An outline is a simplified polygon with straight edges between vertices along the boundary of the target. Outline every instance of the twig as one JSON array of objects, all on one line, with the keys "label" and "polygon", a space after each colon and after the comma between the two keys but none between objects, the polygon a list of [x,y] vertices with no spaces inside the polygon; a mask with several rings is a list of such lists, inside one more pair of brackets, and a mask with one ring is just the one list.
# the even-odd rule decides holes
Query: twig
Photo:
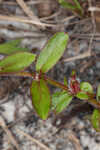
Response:
[{"label": "twig", "polygon": [[[31,1],[25,2],[29,5],[32,5],[41,3],[45,3],[44,2],[43,0],[37,0],[35,1]],[[2,3],[2,4],[11,5],[17,5],[17,3],[13,1],[5,1],[2,2],[3,1],[1,0]],[[48,3],[48,1],[45,2]]]},{"label": "twig", "polygon": [[17,142],[8,128],[3,118],[3,117],[0,116],[0,125],[3,129],[4,130],[8,137],[8,139],[10,142],[11,143],[15,146],[17,150],[20,150],[19,146]]},{"label": "twig", "polygon": [[36,17],[36,16],[33,12],[33,10],[32,12],[28,6],[27,6],[23,0],[16,0],[19,5],[28,16],[32,19],[39,22],[40,24],[40,21],[38,17]]},{"label": "twig", "polygon": [[58,10],[58,11],[51,15],[47,17],[43,17],[39,19],[42,21],[43,21],[51,19],[58,16],[61,12],[61,10]]},{"label": "twig", "polygon": [[91,56],[93,55],[89,52],[91,51],[88,51],[84,53],[77,56],[72,56],[74,57],[67,58],[62,61],[66,62],[73,61],[86,58]]},{"label": "twig", "polygon": [[91,8],[90,6],[88,10],[93,12],[98,11],[100,11],[100,8],[99,7],[95,7],[91,6]]},{"label": "twig", "polygon": [[69,132],[68,139],[73,142],[76,150],[82,150],[82,148],[78,139],[72,131],[71,132],[70,134]]},{"label": "twig", "polygon": [[[91,52],[92,47],[92,43],[96,32],[96,27],[95,20],[95,16],[93,11],[91,11],[91,15],[93,28],[93,32],[92,36],[90,40],[88,51]],[[92,7],[92,3],[91,0],[88,0],[89,6],[90,7]]]},{"label": "twig", "polygon": [[26,23],[36,25],[43,27],[57,27],[57,25],[52,24],[48,24],[36,21],[37,20],[30,20],[24,17],[8,16],[2,15],[0,15],[0,20],[6,20],[13,21]]},{"label": "twig", "polygon": [[32,74],[31,74],[27,72],[19,72],[17,73],[0,73],[0,76],[8,76],[13,77],[11,76],[16,77],[24,77],[33,79],[33,78]]},{"label": "twig", "polygon": [[31,136],[23,131],[19,129],[16,129],[16,131],[20,134],[21,134],[26,137],[34,143],[35,143],[45,150],[52,150],[47,147],[47,146],[35,139]]}]

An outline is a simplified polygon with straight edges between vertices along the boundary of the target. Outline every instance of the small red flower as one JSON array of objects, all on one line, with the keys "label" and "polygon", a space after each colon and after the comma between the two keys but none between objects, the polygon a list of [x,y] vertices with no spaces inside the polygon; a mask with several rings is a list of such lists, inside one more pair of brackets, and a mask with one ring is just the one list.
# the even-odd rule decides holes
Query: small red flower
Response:
[{"label": "small red flower", "polygon": [[80,90],[80,82],[77,80],[76,75],[77,74],[73,74],[70,79],[69,82],[69,91],[72,95],[76,95]]},{"label": "small red flower", "polygon": [[76,79],[75,81],[71,81],[70,83],[70,87],[69,88],[71,89],[69,89],[71,93],[75,95],[76,94],[80,91],[80,85],[78,81]]}]

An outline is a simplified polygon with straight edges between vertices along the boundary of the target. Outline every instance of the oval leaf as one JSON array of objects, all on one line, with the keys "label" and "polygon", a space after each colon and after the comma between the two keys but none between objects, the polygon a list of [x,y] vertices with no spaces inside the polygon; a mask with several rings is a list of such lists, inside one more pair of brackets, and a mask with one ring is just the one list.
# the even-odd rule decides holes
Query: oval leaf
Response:
[{"label": "oval leaf", "polygon": [[22,48],[19,46],[21,41],[22,40],[16,39],[18,40],[14,40],[4,43],[5,44],[0,44],[0,54],[7,54],[8,55],[14,53],[15,52],[24,51],[28,50],[26,48]]},{"label": "oval leaf", "polygon": [[48,116],[49,110],[50,112],[51,100],[49,90],[47,86],[45,81],[42,79],[39,81],[34,81],[33,80],[32,85],[30,89],[32,99],[32,103],[38,115],[39,115],[41,119],[45,120]]},{"label": "oval leaf", "polygon": [[76,95],[77,98],[84,100],[84,99],[88,99],[90,97],[84,92],[78,92]]},{"label": "oval leaf", "polygon": [[93,113],[91,119],[92,124],[96,131],[100,132],[100,111],[96,109],[93,111]]},{"label": "oval leaf", "polygon": [[99,83],[97,90],[96,98],[98,102],[99,100],[100,102],[100,85]]},{"label": "oval leaf", "polygon": [[2,60],[0,62],[0,73],[8,73],[21,71],[30,65],[35,59],[35,55],[31,53],[27,52],[21,52],[8,56]]},{"label": "oval leaf", "polygon": [[40,54],[38,59],[37,60],[36,69],[37,71],[42,70],[43,73],[47,72],[48,70],[52,68],[61,57],[63,54],[67,44],[68,40],[68,35],[63,32],[60,32],[56,34],[51,38],[46,46]]},{"label": "oval leaf", "polygon": [[80,89],[85,92],[92,93],[93,93],[93,88],[91,84],[87,82],[81,82],[80,85]]},{"label": "oval leaf", "polygon": [[66,92],[58,92],[54,94],[53,93],[52,100],[52,109],[56,111],[58,113],[59,113],[65,109],[70,103],[71,102],[73,97]]}]

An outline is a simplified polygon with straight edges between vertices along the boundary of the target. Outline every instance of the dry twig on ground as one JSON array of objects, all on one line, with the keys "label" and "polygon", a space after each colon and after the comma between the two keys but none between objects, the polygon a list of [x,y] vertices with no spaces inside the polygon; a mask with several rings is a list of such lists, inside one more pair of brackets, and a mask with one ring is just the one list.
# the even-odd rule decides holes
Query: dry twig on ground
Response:
[{"label": "dry twig on ground", "polygon": [[15,146],[17,150],[20,150],[19,146],[17,142],[11,132],[8,128],[3,118],[3,117],[0,116],[0,125],[3,129],[7,135],[8,137],[8,141]]},{"label": "dry twig on ground", "polygon": [[19,129],[16,129],[16,131],[20,134],[21,134],[30,140],[34,143],[38,144],[37,145],[45,150],[52,150],[45,145],[32,137],[30,135]]}]

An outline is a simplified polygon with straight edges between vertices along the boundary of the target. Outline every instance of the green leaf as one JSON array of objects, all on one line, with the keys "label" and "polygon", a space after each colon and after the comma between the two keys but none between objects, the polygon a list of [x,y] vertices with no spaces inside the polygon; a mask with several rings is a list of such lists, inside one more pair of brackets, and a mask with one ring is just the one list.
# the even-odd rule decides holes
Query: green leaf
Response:
[{"label": "green leaf", "polygon": [[96,98],[98,102],[99,100],[100,102],[100,85],[99,83],[97,90]]},{"label": "green leaf", "polygon": [[91,119],[92,124],[96,131],[100,132],[100,111],[96,109],[93,111],[93,113]]},{"label": "green leaf", "polygon": [[72,5],[72,4],[64,0],[58,0],[58,1],[63,7],[74,10],[78,8],[77,7],[76,5]]},{"label": "green leaf", "polygon": [[18,72],[23,70],[31,64],[32,64],[32,63],[35,59],[35,55],[31,53],[27,52],[18,52],[20,53],[13,54],[9,56],[8,56],[2,60],[0,62],[0,73],[5,73]]},{"label": "green leaf", "polygon": [[19,46],[21,41],[22,40],[16,39],[18,40],[14,40],[4,43],[5,44],[0,44],[0,54],[4,54],[8,55],[16,52],[22,51],[26,51],[27,49],[26,48],[22,48]]},{"label": "green leaf", "polygon": [[56,33],[49,41],[45,47],[40,54],[38,59],[37,60],[36,69],[37,71],[42,70],[43,73],[47,72],[48,70],[52,68],[61,57],[63,54],[68,42],[68,35],[63,32],[58,32],[60,33]]},{"label": "green leaf", "polygon": [[79,2],[77,1],[79,0],[73,0],[76,5],[78,9],[82,11],[82,8]]},{"label": "green leaf", "polygon": [[73,0],[74,4],[72,4],[64,0],[58,0],[58,1],[63,7],[73,10],[78,10],[76,9],[80,10],[81,15],[83,11],[83,10],[80,4],[77,0]]},{"label": "green leaf", "polygon": [[56,113],[60,113],[61,112],[69,105],[72,100],[73,97],[66,92],[62,91],[64,92],[56,92],[56,93],[52,95],[52,109],[56,111]]},{"label": "green leaf", "polygon": [[74,4],[72,4],[64,0],[58,0],[58,1],[63,7],[71,10],[77,13],[78,15],[83,16],[83,9],[78,1],[79,0],[73,0]]},{"label": "green leaf", "polygon": [[84,100],[84,99],[88,99],[90,97],[84,92],[78,92],[76,95],[77,98]]},{"label": "green leaf", "polygon": [[81,82],[80,85],[80,93],[79,91],[76,95],[77,98],[84,100],[84,99],[88,99],[89,97],[88,93],[92,94],[93,93],[93,89],[90,83],[86,82]]},{"label": "green leaf", "polygon": [[34,81],[33,80],[32,85],[30,89],[32,99],[32,103],[34,107],[35,110],[40,117],[41,119],[45,120],[48,116],[49,110],[50,112],[51,103],[51,99],[48,87],[47,88],[46,82],[42,79],[39,81]]},{"label": "green leaf", "polygon": [[80,89],[85,92],[92,93],[93,93],[93,88],[91,84],[87,82],[81,82],[80,85]]}]

